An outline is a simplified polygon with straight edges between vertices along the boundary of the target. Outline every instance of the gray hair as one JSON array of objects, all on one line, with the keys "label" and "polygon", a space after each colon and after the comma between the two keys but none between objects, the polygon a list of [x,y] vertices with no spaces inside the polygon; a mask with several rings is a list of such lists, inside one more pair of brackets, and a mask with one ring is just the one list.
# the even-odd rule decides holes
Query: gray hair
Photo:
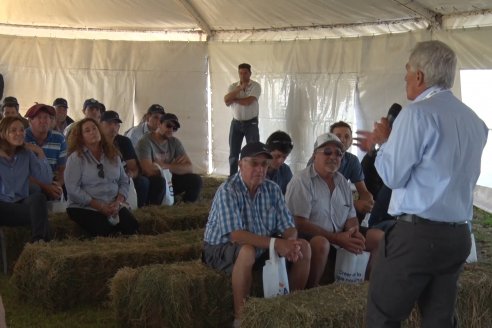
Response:
[{"label": "gray hair", "polygon": [[457,61],[456,53],[447,45],[440,41],[433,40],[431,41],[419,42],[412,51],[409,60],[409,64],[412,70],[415,71],[419,70],[423,72],[424,76],[424,81],[427,87],[438,86],[448,89],[453,86]]}]

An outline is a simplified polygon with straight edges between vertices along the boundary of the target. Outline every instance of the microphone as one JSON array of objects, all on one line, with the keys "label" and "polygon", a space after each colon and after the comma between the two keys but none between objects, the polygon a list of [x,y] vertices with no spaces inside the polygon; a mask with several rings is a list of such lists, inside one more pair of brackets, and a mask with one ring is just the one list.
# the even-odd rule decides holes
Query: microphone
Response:
[{"label": "microphone", "polygon": [[396,118],[400,112],[402,108],[402,107],[400,104],[396,103],[393,104],[392,104],[388,111],[387,115],[388,123],[389,121],[389,126],[392,128],[393,123]]}]

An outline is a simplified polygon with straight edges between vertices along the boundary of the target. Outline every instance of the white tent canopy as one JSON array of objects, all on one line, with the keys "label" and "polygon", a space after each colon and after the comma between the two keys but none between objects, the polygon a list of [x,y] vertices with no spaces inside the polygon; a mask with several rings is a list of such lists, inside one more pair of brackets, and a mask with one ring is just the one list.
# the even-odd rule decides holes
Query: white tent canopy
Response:
[{"label": "white tent canopy", "polygon": [[471,27],[492,25],[492,2],[485,0],[462,1],[422,0],[417,1],[407,0],[305,0],[301,1],[277,0],[251,0],[247,1],[229,0],[141,0],[137,1],[125,0],[81,0],[3,0],[0,6],[0,21],[2,33],[30,36],[34,32],[46,36],[75,38],[80,37],[122,39],[126,33],[131,41],[140,34],[141,39],[184,40],[242,41],[247,40],[288,40],[318,38],[345,37],[393,33],[430,28],[434,29]]},{"label": "white tent canopy", "polygon": [[[406,1],[400,0],[302,0],[252,0],[248,1],[226,0],[84,0],[2,0],[0,4],[0,72],[5,78],[5,96],[17,96],[23,112],[35,102],[51,103],[57,96],[69,100],[69,116],[80,118],[83,99],[94,97],[105,103],[107,108],[118,111],[124,120],[122,131],[138,122],[145,111],[152,103],[161,103],[167,111],[177,114],[183,125],[176,136],[182,140],[198,172],[228,173],[228,129],[231,115],[222,98],[229,84],[237,80],[237,65],[242,62],[251,63],[253,70],[253,78],[261,83],[263,91],[260,101],[260,135],[263,141],[273,130],[284,129],[293,136],[295,147],[289,160],[295,171],[303,167],[310,153],[314,137],[336,120],[344,119],[355,125],[355,129],[370,128],[372,122],[382,116],[393,102],[406,103],[404,88],[404,67],[410,50],[418,41],[436,39],[446,42],[457,51],[460,69],[492,69],[492,0],[453,1],[433,0]],[[489,199],[491,185],[486,184],[477,198]],[[460,77],[458,73],[453,91],[460,97]]]}]

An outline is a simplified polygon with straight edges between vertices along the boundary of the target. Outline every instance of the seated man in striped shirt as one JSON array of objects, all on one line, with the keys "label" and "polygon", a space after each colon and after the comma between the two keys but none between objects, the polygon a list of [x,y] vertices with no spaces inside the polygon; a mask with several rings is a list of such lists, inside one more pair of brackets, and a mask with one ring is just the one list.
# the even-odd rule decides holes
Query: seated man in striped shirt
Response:
[{"label": "seated man in striped shirt", "polygon": [[52,118],[56,115],[55,109],[51,106],[43,104],[36,104],[26,112],[25,117],[28,118],[30,126],[26,129],[25,142],[35,145],[43,149],[43,151],[52,169],[54,179],[51,184],[45,184],[38,180],[32,177],[30,178],[31,188],[39,187],[49,200],[59,200],[63,192],[65,163],[67,158],[67,148],[65,138],[61,133],[51,129]]}]

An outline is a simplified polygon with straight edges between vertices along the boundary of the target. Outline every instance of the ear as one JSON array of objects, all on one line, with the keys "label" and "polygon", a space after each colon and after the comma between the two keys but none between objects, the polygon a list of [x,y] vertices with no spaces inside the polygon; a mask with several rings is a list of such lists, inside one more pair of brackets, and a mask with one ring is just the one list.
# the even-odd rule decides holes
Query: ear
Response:
[{"label": "ear", "polygon": [[422,71],[418,70],[416,73],[417,82],[418,86],[420,86],[424,85],[424,73]]}]

